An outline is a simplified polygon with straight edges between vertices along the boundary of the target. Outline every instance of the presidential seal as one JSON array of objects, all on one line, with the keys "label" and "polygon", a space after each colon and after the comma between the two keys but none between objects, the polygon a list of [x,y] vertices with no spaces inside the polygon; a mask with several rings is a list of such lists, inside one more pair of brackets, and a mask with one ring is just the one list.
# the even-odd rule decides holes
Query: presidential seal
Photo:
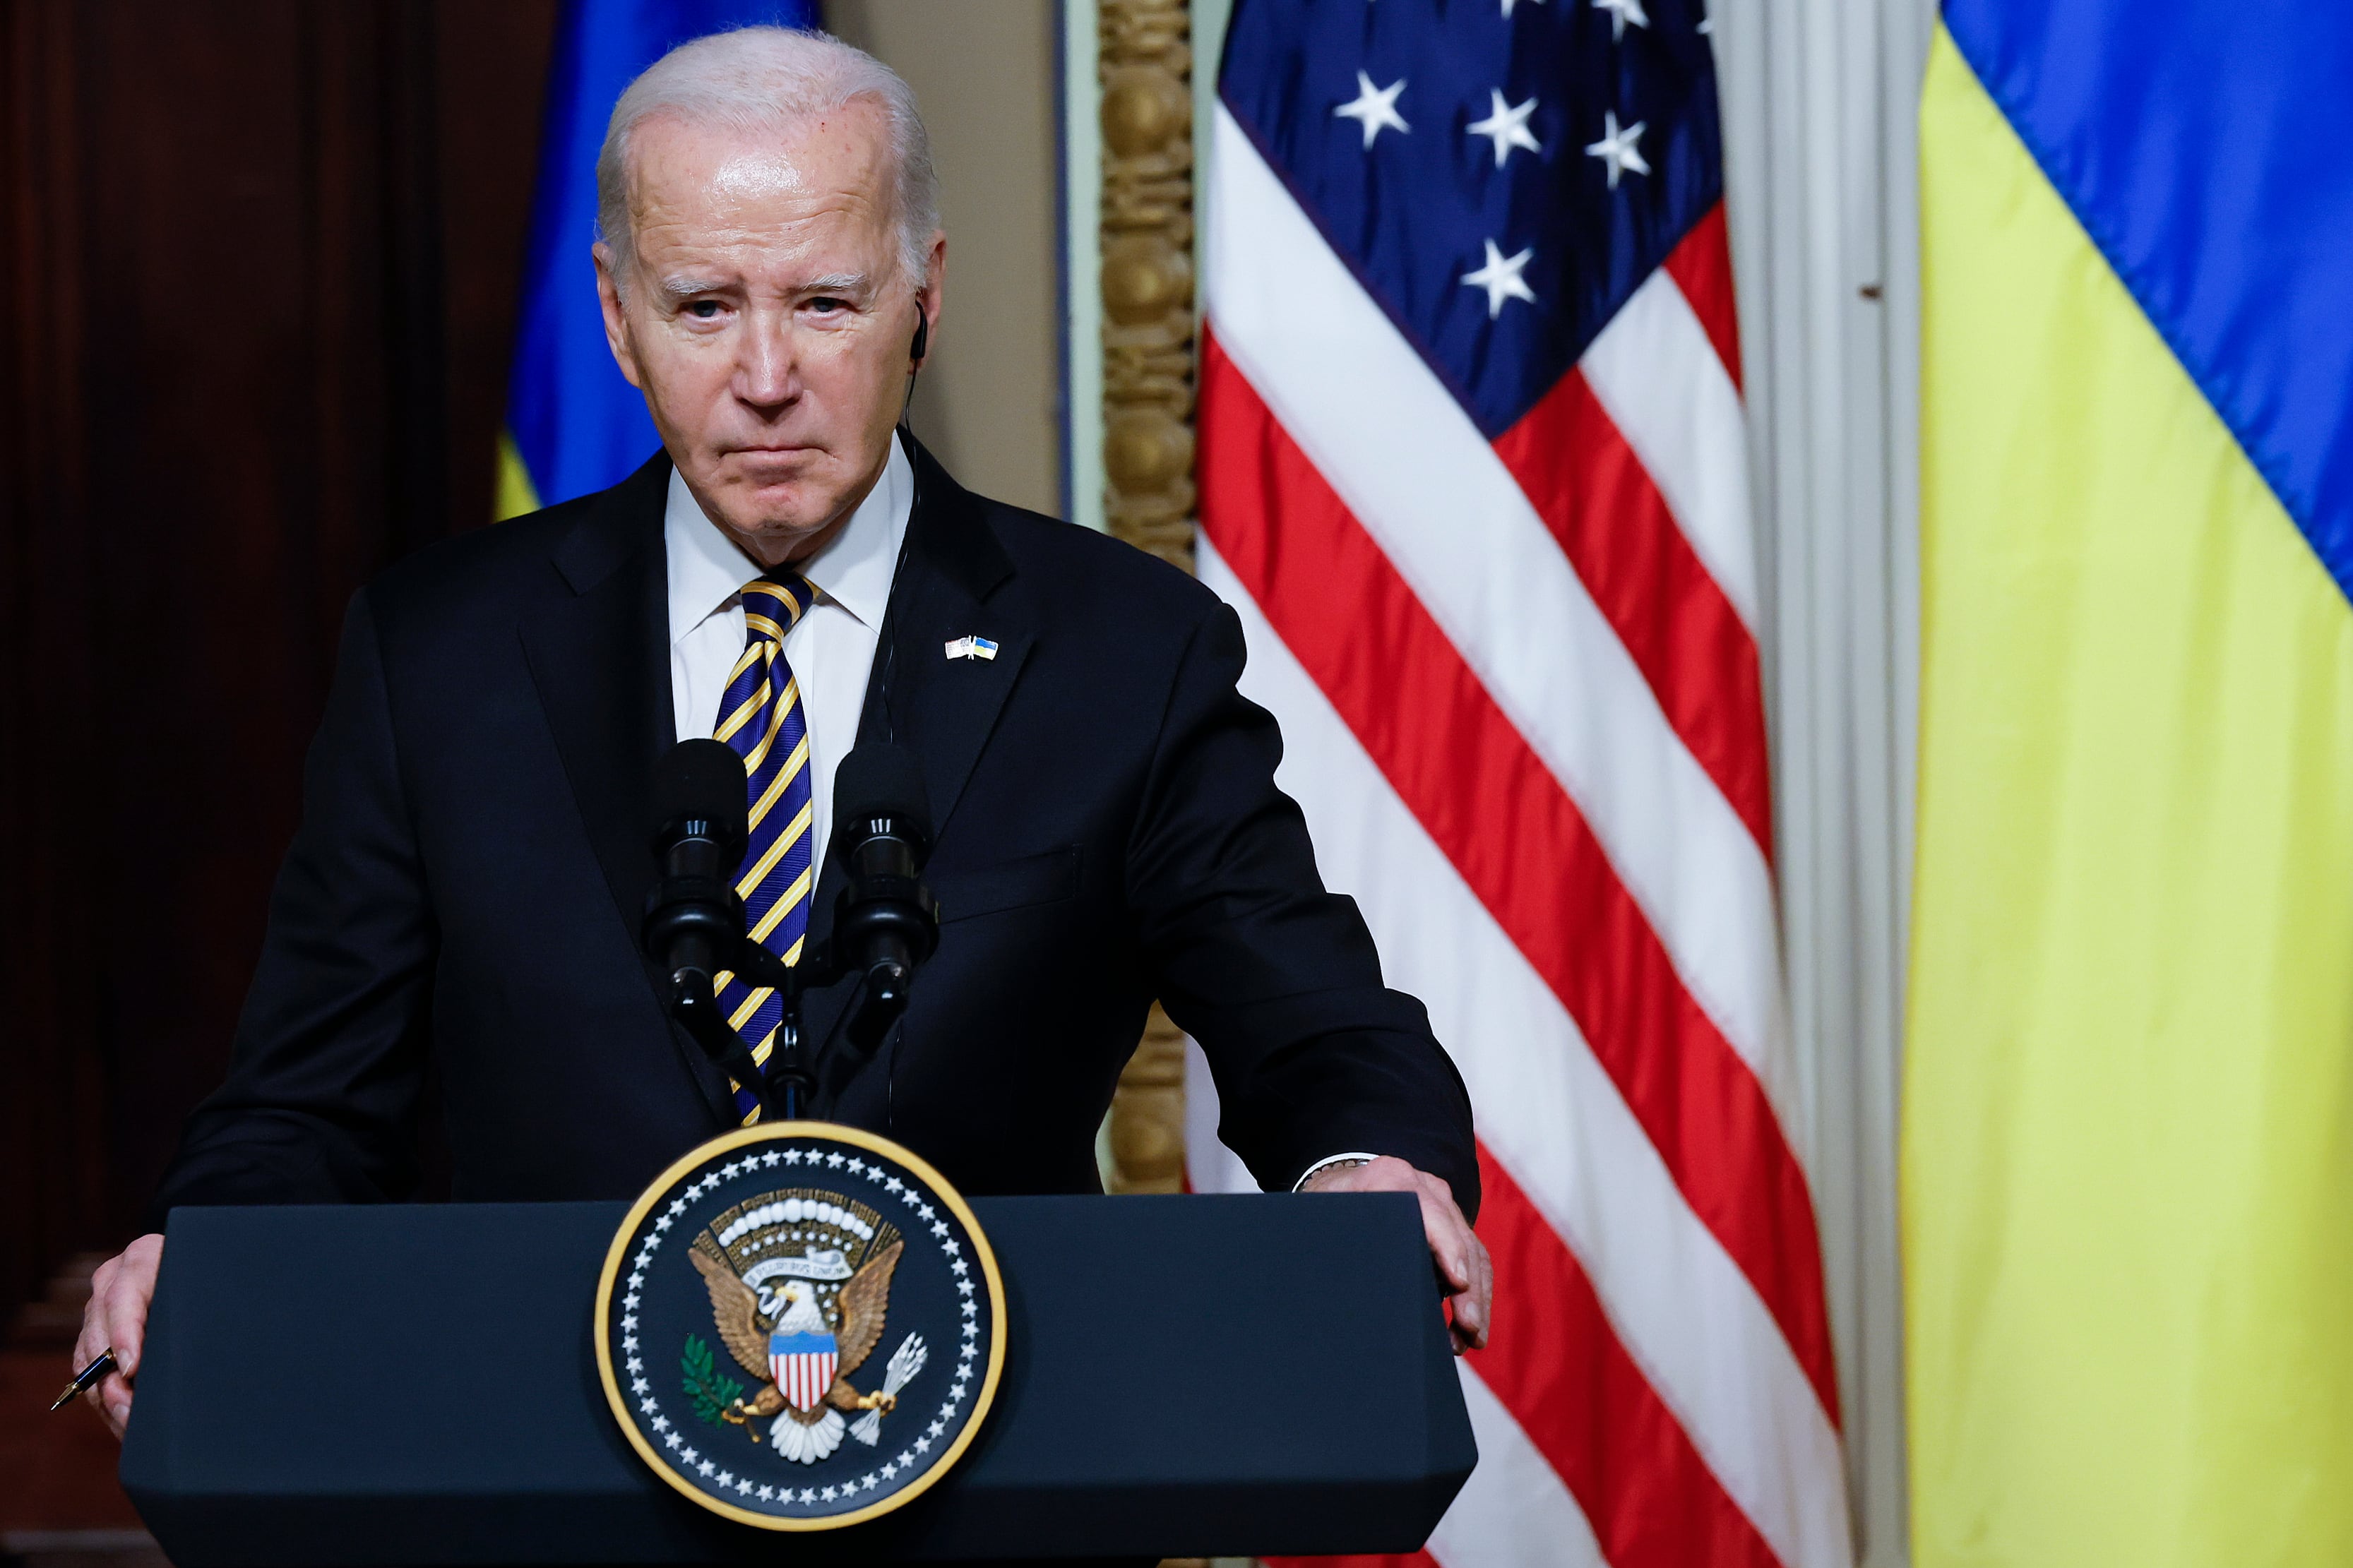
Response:
[{"label": "presidential seal", "polygon": [[783,1122],[728,1133],[699,1148],[661,1174],[633,1205],[607,1253],[596,1300],[596,1348],[608,1402],[630,1443],[664,1480],[706,1508],[745,1523],[782,1531],[839,1528],[890,1511],[925,1491],[962,1457],[991,1403],[1004,1359],[1004,1297],[995,1258],[965,1202],[919,1157],[872,1133],[820,1122]]}]

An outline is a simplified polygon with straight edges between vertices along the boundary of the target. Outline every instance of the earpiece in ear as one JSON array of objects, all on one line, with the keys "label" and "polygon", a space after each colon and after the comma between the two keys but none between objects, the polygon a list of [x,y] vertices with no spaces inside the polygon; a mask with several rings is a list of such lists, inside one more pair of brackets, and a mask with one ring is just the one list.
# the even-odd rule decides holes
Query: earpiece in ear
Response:
[{"label": "earpiece in ear", "polygon": [[928,321],[922,301],[918,298],[916,304],[918,325],[912,340],[910,354],[911,363],[919,364],[926,357],[928,343]]}]

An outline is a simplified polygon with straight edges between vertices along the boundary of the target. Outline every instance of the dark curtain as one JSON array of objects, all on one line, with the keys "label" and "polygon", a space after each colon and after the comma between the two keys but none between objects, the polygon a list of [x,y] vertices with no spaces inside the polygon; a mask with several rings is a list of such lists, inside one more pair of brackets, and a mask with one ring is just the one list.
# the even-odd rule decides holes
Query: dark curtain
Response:
[{"label": "dark curtain", "polygon": [[294,823],[301,755],[318,717],[345,601],[357,584],[407,549],[487,520],[554,0],[0,0],[0,1323],[68,1252],[119,1245],[171,1151],[182,1116],[218,1079],[261,929],[269,884]]}]

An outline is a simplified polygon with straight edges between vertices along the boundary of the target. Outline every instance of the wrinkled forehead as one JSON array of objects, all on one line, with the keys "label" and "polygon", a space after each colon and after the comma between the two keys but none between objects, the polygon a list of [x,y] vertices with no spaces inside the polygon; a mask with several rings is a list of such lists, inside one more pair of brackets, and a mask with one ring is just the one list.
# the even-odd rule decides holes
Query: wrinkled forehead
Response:
[{"label": "wrinkled forehead", "polygon": [[700,121],[677,110],[653,115],[635,128],[630,142],[629,190],[633,217],[639,221],[714,221],[731,226],[767,218],[786,221],[810,211],[834,209],[890,217],[892,195],[888,120],[880,105],[863,99],[840,107],[755,125]]}]

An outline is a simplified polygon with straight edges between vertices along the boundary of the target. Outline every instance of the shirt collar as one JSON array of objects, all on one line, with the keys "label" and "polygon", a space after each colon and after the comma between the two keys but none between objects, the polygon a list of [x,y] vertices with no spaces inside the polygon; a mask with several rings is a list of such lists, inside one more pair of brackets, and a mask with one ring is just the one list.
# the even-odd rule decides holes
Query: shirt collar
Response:
[{"label": "shirt collar", "polygon": [[[884,470],[847,524],[825,548],[797,568],[821,594],[870,628],[880,628],[912,510],[913,469],[895,433]],[[745,584],[763,571],[704,512],[674,467],[669,481],[664,524],[670,640],[674,645],[711,616],[729,609]]]}]

